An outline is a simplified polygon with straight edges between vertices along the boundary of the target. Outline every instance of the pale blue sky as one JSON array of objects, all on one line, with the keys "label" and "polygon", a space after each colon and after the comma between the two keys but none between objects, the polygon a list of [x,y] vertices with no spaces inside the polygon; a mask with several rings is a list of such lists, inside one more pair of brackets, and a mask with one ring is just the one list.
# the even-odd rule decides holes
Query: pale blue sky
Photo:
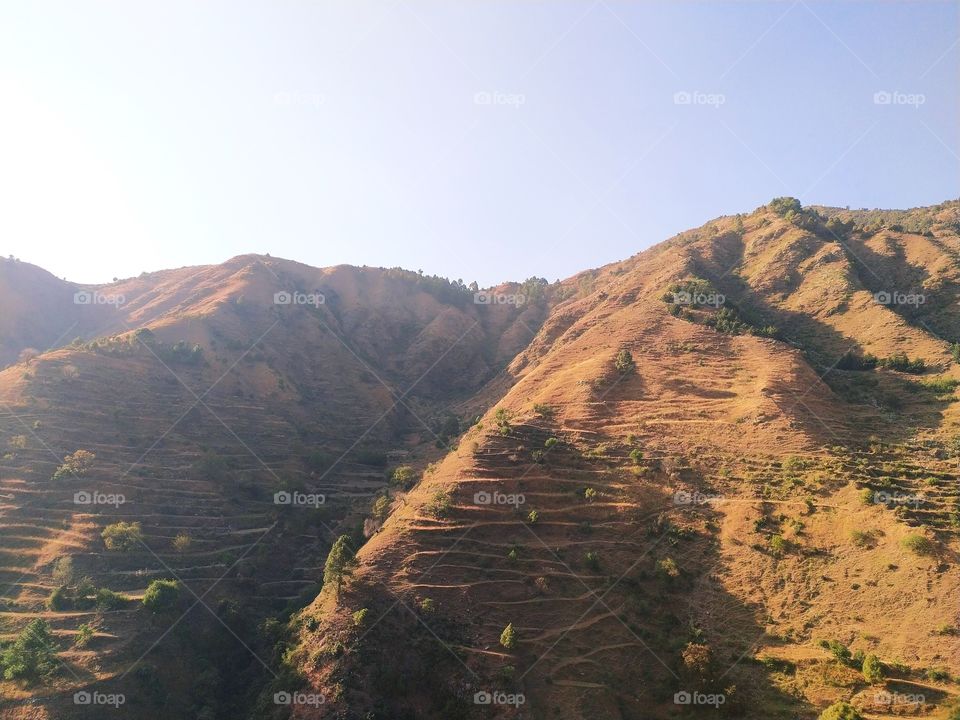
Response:
[{"label": "pale blue sky", "polygon": [[[0,5],[0,253],[15,255],[75,281],[93,282],[168,267],[221,261],[243,252],[266,252],[315,265],[346,263],[405,267],[486,284],[535,275],[553,280],[624,257],[717,215],[748,211],[777,195],[794,194],[807,203],[876,207],[905,207],[938,202],[960,194],[960,59],[958,2],[533,2],[529,0],[346,2],[57,2],[11,0]],[[877,92],[897,93],[889,104],[875,103]]]}]

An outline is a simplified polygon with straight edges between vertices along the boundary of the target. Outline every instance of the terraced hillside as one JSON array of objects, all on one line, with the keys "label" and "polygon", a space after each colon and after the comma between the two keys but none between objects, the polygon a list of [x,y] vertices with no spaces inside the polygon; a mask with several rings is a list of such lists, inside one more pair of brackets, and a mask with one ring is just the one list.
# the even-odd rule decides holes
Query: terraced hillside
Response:
[{"label": "terraced hillside", "polygon": [[[459,409],[520,350],[545,317],[548,287],[537,281],[528,282],[524,305],[475,304],[471,289],[413,273],[347,267],[320,270],[285,261],[249,256],[219,266],[164,272],[95,289],[71,288],[53,300],[81,316],[88,335],[71,328],[58,346],[21,353],[37,336],[5,335],[7,356],[21,358],[0,372],[0,637],[12,647],[23,638],[55,651],[50,674],[28,667],[1,681],[3,717],[99,717],[105,708],[75,704],[74,693],[124,694],[126,717],[238,717],[252,704],[258,684],[270,676],[276,620],[316,597],[329,544],[343,531],[361,537],[364,516],[374,495],[387,483],[383,466],[390,457],[433,458],[438,438],[459,432]],[[179,596],[168,607],[148,608],[152,582],[177,580]],[[73,292],[95,292],[123,300],[111,306],[73,303]],[[10,327],[29,326],[30,303],[9,307],[23,316]],[[5,276],[38,271],[6,260]],[[90,330],[106,316],[109,332]]]},{"label": "terraced hillside", "polygon": [[[257,716],[365,718],[443,717],[644,718],[688,717],[815,718],[831,703],[848,701],[869,719],[910,715],[946,718],[958,700],[960,665],[960,503],[956,388],[960,383],[956,253],[960,246],[957,202],[900,214],[901,224],[839,211],[803,209],[792,199],[779,199],[749,215],[722,218],[618,264],[582,274],[562,285],[578,290],[556,304],[538,334],[509,366],[510,387],[409,492],[390,491],[391,513],[359,550],[355,564],[290,623],[289,649]],[[271,693],[296,691],[309,701],[277,706]]]}]

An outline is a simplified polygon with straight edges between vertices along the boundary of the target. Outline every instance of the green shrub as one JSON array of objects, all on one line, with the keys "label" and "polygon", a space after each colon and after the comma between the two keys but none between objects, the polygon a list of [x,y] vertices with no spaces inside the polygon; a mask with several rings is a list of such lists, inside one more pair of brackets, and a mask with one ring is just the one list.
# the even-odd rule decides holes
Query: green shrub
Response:
[{"label": "green shrub", "polygon": [[911,534],[904,537],[901,542],[902,546],[906,549],[920,556],[931,556],[936,554],[936,548],[933,542],[928,538],[922,535],[916,534]]},{"label": "green shrub", "polygon": [[372,506],[372,515],[375,520],[381,523],[385,521],[389,513],[391,502],[389,495],[381,495],[377,497]]},{"label": "green shrub", "polygon": [[583,498],[589,502],[594,501],[598,496],[598,491],[593,488],[586,488],[583,493]]},{"label": "green shrub", "polygon": [[559,443],[559,439],[555,437],[551,437],[546,440],[544,444],[545,448],[549,449],[555,447]]},{"label": "green shrub", "polygon": [[769,540],[769,546],[772,553],[776,556],[782,556],[787,551],[788,545],[786,540],[780,534],[773,534]]},{"label": "green shrub", "polygon": [[369,612],[369,608],[362,608],[353,613],[352,617],[354,626],[358,627],[362,627],[365,625]]},{"label": "green shrub", "polygon": [[101,535],[107,549],[113,551],[129,551],[135,548],[143,542],[143,538],[141,524],[138,522],[129,523],[122,521],[106,526]]},{"label": "green shrub", "polygon": [[853,544],[858,547],[867,547],[873,542],[873,533],[869,531],[855,530],[850,531],[850,539]]},{"label": "green shrub", "polygon": [[107,588],[101,588],[96,591],[95,602],[97,608],[101,610],[114,610],[119,608],[129,599],[124,596],[113,591]]},{"label": "green shrub", "polygon": [[61,585],[53,590],[46,603],[49,609],[55,611],[63,611],[69,609],[71,603],[68,591],[65,585]]},{"label": "green shrub", "polygon": [[862,666],[862,672],[865,680],[872,684],[880,683],[884,677],[882,665],[876,655],[870,654],[864,658]]},{"label": "green shrub", "polygon": [[52,480],[59,480],[69,476],[79,477],[84,475],[92,466],[95,454],[86,450],[80,449],[71,454],[64,457],[64,462],[58,467],[53,476]]},{"label": "green shrub", "polygon": [[820,714],[818,720],[864,720],[862,715],[851,705],[845,701],[835,702]]},{"label": "green shrub", "polygon": [[83,648],[87,646],[94,636],[94,630],[89,624],[82,624],[78,626],[77,633],[74,640],[74,647],[79,648]]},{"label": "green shrub", "polygon": [[643,457],[643,453],[638,449],[632,449],[629,454],[629,458],[634,465],[639,465]]},{"label": "green shrub", "polygon": [[391,476],[391,482],[396,485],[405,489],[408,489],[414,485],[416,481],[416,474],[414,468],[408,465],[404,465],[395,468]]},{"label": "green shrub", "polygon": [[594,571],[599,570],[600,565],[599,556],[595,551],[589,551],[585,554],[584,561],[586,566],[590,569]]},{"label": "green shrub", "polygon": [[493,419],[499,429],[500,435],[510,435],[510,422],[513,418],[513,412],[504,408],[497,408],[497,410],[493,415]]},{"label": "green shrub", "polygon": [[5,648],[0,656],[0,665],[3,671],[3,677],[8,680],[21,679],[35,681],[52,675],[56,669],[58,660],[53,636],[48,623],[41,618],[34,618],[19,634],[12,644]]},{"label": "green shrub", "polygon": [[512,623],[510,623],[503,630],[500,637],[500,644],[506,649],[511,650],[516,647],[517,639],[516,633],[513,627]]},{"label": "green shrub", "polygon": [[797,198],[785,196],[775,198],[769,202],[767,207],[782,218],[791,212],[799,214],[802,210],[802,204]]},{"label": "green shrub", "polygon": [[426,507],[427,511],[437,519],[441,519],[447,516],[452,506],[451,498],[447,492],[441,489],[436,491],[433,495],[430,501]]},{"label": "green shrub", "polygon": [[675,561],[672,558],[668,557],[660,560],[656,563],[656,571],[658,575],[664,578],[676,578],[681,574]]},{"label": "green shrub", "polygon": [[622,375],[624,375],[635,372],[636,368],[635,362],[630,351],[626,349],[622,349],[617,354],[614,361],[615,369]]},{"label": "green shrub", "polygon": [[324,587],[333,586],[338,592],[346,577],[351,575],[356,564],[355,554],[350,544],[350,537],[346,535],[341,535],[332,546],[325,563],[324,574]]},{"label": "green shrub", "polygon": [[924,372],[926,368],[924,360],[918,358],[911,361],[905,352],[900,352],[878,361],[878,364],[882,367],[896,371],[914,374],[920,374]]},{"label": "green shrub", "polygon": [[551,419],[555,413],[555,409],[549,405],[540,403],[535,403],[533,407],[534,412],[543,419]]},{"label": "green shrub", "polygon": [[148,587],[142,601],[143,607],[155,614],[171,610],[178,604],[180,596],[180,583],[175,580],[163,579],[165,580],[153,580]]},{"label": "green shrub", "polygon": [[530,524],[536,524],[539,518],[539,514],[537,510],[531,510],[528,515],[527,519]]}]

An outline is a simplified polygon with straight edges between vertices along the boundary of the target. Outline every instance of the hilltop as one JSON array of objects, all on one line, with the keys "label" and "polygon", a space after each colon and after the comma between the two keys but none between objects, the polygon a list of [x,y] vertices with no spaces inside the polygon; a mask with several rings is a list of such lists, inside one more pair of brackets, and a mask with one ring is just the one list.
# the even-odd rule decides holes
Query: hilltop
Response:
[{"label": "hilltop", "polygon": [[[833,701],[849,700],[874,719],[912,712],[943,718],[960,691],[958,496],[960,349],[960,202],[899,212],[807,207],[780,197],[751,213],[719,218],[624,260],[553,284],[534,279],[481,291],[400,269],[307,266],[266,256],[239,256],[219,265],[156,272],[102,286],[74,286],[23,262],[0,260],[0,446],[4,640],[13,641],[32,620],[45,619],[63,664],[43,682],[4,681],[4,718],[94,717],[71,700],[75,691],[124,692],[126,717],[444,717],[658,718],[717,713],[675,704],[684,692],[723,699],[720,709],[730,717],[814,718]],[[181,581],[172,607],[154,612],[143,601],[153,580]],[[117,521],[141,524],[124,549],[110,548],[101,533]],[[337,537],[348,561],[340,584],[323,567]],[[867,655],[876,655],[885,678],[867,682],[860,669]],[[124,497],[122,504],[77,504],[82,492]],[[316,702],[277,705],[274,694],[300,692]],[[882,695],[924,696],[923,704],[883,703]]]}]

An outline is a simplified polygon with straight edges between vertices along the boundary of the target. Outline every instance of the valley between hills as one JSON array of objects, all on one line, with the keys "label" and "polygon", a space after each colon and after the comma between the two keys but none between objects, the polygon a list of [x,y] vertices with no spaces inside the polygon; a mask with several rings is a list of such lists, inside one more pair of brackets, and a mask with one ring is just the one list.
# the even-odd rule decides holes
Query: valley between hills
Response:
[{"label": "valley between hills", "polygon": [[0,263],[0,717],[15,720],[74,718],[412,718],[720,718],[960,718],[960,201],[898,212],[802,206],[793,198],[778,198],[752,212],[718,218],[619,262],[551,283],[537,277],[488,289],[396,268],[314,267],[270,256],[244,255],[219,265],[163,270],[99,286],[75,285],[12,257]]}]

